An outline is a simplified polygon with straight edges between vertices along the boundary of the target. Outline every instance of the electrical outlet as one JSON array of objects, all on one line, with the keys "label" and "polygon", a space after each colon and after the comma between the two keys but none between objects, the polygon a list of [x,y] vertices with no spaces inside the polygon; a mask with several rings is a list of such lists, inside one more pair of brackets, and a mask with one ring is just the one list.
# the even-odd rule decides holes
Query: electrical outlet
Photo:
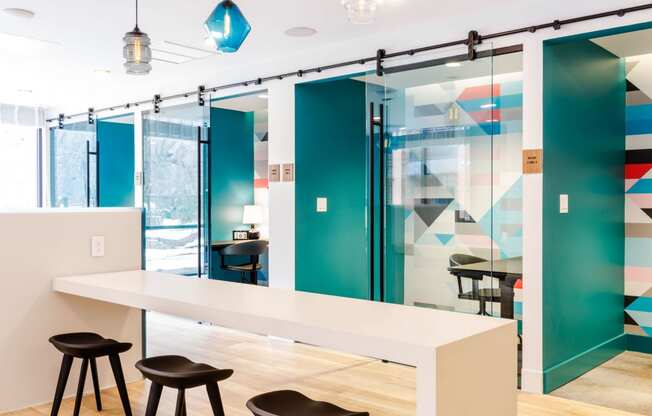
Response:
[{"label": "electrical outlet", "polygon": [[91,239],[91,256],[94,257],[103,257],[105,254],[105,240],[104,236],[93,236]]}]

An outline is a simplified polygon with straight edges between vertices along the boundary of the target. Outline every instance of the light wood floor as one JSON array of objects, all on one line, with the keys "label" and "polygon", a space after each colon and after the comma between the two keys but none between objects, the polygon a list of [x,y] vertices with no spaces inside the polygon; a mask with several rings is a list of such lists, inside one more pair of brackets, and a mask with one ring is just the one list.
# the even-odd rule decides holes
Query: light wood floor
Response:
[{"label": "light wood floor", "polygon": [[652,416],[652,355],[628,351],[621,354],[552,393],[555,396],[573,400],[593,403],[612,408],[620,409],[648,416]]},{"label": "light wood floor", "polygon": [[[299,390],[313,398],[332,402],[352,410],[366,410],[375,416],[394,416],[413,415],[415,411],[415,369],[408,367],[322,349],[219,328],[155,314],[148,314],[148,355],[178,354],[219,367],[235,369],[234,375],[220,385],[227,416],[251,415],[244,406],[247,399],[257,394],[276,389],[287,388]],[[580,403],[556,397],[524,394],[519,394],[518,416],[635,416],[633,414]],[[121,415],[122,410],[116,389],[108,389],[101,392],[105,411],[101,413],[95,412],[93,395],[84,397],[81,415]],[[198,388],[187,392],[188,414],[193,415],[212,415],[205,390]],[[145,381],[128,385],[134,415],[144,415],[149,385]],[[159,409],[159,414],[165,415],[174,414],[175,391],[165,389]],[[49,414],[51,405],[48,404],[10,413],[4,416],[41,416]],[[59,414],[72,414],[73,399],[66,399]]]}]

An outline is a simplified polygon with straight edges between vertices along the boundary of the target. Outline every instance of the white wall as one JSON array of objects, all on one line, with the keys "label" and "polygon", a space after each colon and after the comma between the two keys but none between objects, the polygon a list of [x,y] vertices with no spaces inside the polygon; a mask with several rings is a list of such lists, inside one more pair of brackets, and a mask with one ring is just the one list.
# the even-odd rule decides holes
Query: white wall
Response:
[{"label": "white wall", "polygon": [[[141,313],[137,310],[56,293],[51,290],[52,278],[61,276],[141,269],[141,211],[134,209],[63,209],[58,210],[37,210],[29,212],[0,213],[0,314],[3,318],[0,333],[0,413],[52,401],[57,381],[62,355],[48,341],[49,337],[60,333],[86,331],[96,332],[106,337],[132,342],[132,349],[121,355],[126,381],[135,381],[141,377],[133,365],[142,356]],[[108,361],[104,358],[97,361],[101,386],[106,387],[116,385]],[[105,236],[105,257],[90,257],[90,238],[95,235]],[[74,395],[77,388],[80,360],[75,360],[67,385],[66,395]],[[93,391],[89,375],[86,384],[87,393]]]}]

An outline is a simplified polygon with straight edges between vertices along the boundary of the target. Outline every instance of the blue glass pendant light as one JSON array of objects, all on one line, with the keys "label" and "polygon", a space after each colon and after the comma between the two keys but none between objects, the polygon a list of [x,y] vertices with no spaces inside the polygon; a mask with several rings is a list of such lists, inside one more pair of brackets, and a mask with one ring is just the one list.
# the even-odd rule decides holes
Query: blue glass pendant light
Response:
[{"label": "blue glass pendant light", "polygon": [[248,22],[235,3],[230,0],[224,0],[216,6],[205,22],[204,26],[209,36],[215,44],[218,51],[229,53],[237,52],[251,30],[251,27]]}]

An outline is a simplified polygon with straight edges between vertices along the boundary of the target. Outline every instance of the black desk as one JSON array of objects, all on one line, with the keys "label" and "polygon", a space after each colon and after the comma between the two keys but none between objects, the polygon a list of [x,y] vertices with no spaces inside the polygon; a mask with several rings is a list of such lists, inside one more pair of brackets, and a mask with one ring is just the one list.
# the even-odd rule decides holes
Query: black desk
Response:
[{"label": "black desk", "polygon": [[514,285],[518,279],[522,279],[522,257],[515,257],[506,259],[469,264],[461,266],[449,267],[448,269],[451,274],[458,276],[481,279],[485,276],[490,276],[499,279],[499,287],[501,294],[501,318],[513,319],[514,289]]},{"label": "black desk", "polygon": [[212,242],[211,246],[211,250],[213,251],[217,251],[223,248],[236,244],[238,244],[251,241],[267,241],[263,239],[261,240],[230,240],[216,241]]}]

